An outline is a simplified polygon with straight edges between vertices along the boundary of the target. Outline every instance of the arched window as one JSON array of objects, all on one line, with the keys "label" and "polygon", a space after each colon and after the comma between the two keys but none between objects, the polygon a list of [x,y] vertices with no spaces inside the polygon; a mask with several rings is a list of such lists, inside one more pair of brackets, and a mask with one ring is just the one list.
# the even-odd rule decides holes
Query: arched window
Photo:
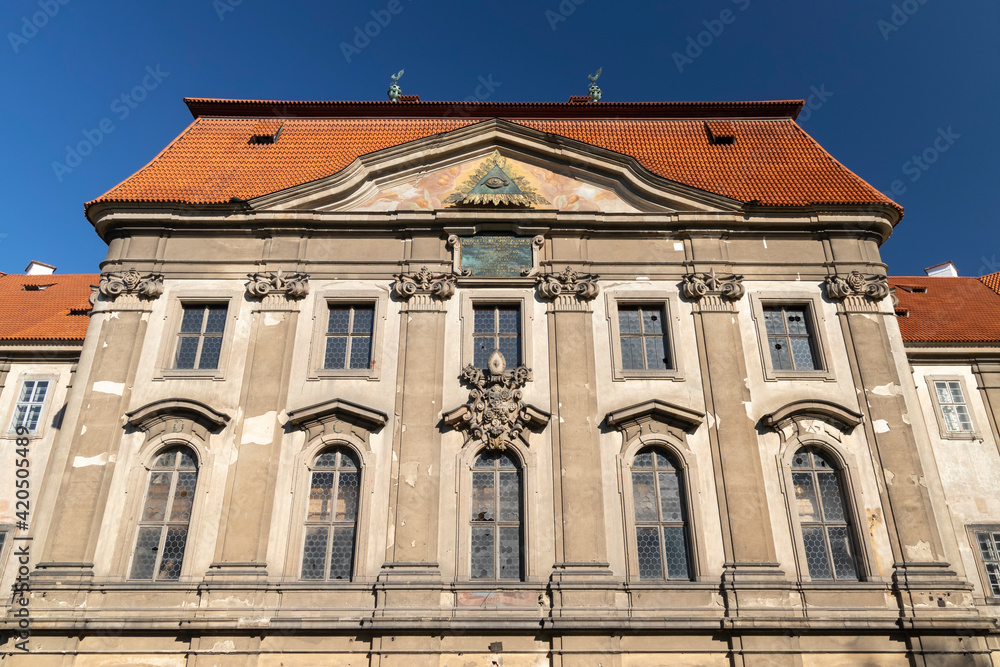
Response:
[{"label": "arched window", "polygon": [[640,579],[689,579],[689,555],[682,474],[673,456],[659,448],[646,448],[639,451],[633,460],[631,473],[636,539],[637,559]]},{"label": "arched window", "polygon": [[301,579],[324,580],[350,580],[353,570],[356,526],[359,498],[360,467],[354,454],[346,447],[337,447],[322,452],[311,467],[310,492],[305,523],[305,533],[301,573]]},{"label": "arched window", "polygon": [[142,580],[177,580],[181,572],[193,505],[198,472],[197,456],[187,447],[170,447],[156,457],[149,473],[149,481],[140,519],[131,569],[130,578]]},{"label": "arched window", "polygon": [[522,509],[522,481],[520,465],[514,457],[499,451],[485,451],[477,457],[472,474],[471,531],[471,579],[518,581],[522,579],[523,568]]},{"label": "arched window", "polygon": [[830,456],[813,447],[802,447],[795,454],[792,463],[792,478],[807,565],[811,579],[858,580],[858,575],[850,522],[837,467]]}]

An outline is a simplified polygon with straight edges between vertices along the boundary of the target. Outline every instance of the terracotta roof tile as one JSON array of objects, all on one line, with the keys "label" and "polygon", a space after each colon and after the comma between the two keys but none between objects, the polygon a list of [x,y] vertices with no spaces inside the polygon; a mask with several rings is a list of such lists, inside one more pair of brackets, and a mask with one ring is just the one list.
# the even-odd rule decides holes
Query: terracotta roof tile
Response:
[{"label": "terracotta roof tile", "polygon": [[995,272],[997,273],[988,274],[979,278],[981,282],[994,291],[1000,294],[1000,272]]},{"label": "terracotta roof tile", "polygon": [[[742,201],[758,200],[764,205],[877,204],[900,207],[830,156],[797,125],[784,107],[800,108],[787,102],[676,104],[616,105],[624,111],[650,109],[651,118],[595,117],[605,104],[480,104],[472,117],[454,117],[455,112],[438,117],[351,117],[352,103],[291,103],[188,101],[202,105],[205,114],[216,104],[224,111],[255,110],[258,116],[230,117],[200,116],[151,163],[86,207],[98,202],[172,202],[196,204],[222,204],[234,197],[250,199],[337,173],[361,155],[470,125],[492,112],[512,122],[635,157],[642,166],[662,177]],[[291,109],[335,110],[335,118],[283,116],[280,141],[260,146],[249,141],[261,123],[275,124],[275,117],[267,118],[263,105],[289,104]],[[717,112],[738,137],[733,145],[712,145],[702,120],[661,118],[689,107],[688,117]],[[440,107],[442,103],[389,104],[367,103],[361,111],[406,109],[409,114]],[[524,118],[534,107],[545,109],[544,117]],[[572,110],[583,109],[592,117],[572,118]],[[738,120],[740,113],[756,117]]]},{"label": "terracotta roof tile", "polygon": [[962,342],[1000,342],[1000,295],[990,290],[979,278],[971,277],[889,277],[889,283],[896,288],[895,293],[899,303],[896,309],[901,316],[897,318],[904,342],[939,342],[943,343]]},{"label": "terracotta roof tile", "polygon": [[99,275],[83,274],[69,275],[0,275],[0,340],[8,341],[21,340],[62,340],[83,341],[89,320],[91,285],[99,283]]}]

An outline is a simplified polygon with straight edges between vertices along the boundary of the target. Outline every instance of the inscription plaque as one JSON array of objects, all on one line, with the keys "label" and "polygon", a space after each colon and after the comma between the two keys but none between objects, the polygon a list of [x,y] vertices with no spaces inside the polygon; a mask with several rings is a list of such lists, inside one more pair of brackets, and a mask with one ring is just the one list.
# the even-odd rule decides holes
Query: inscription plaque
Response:
[{"label": "inscription plaque", "polygon": [[523,273],[533,267],[532,246],[532,237],[519,237],[510,235],[495,234],[461,238],[461,268],[470,270],[472,276],[497,277],[521,277]]}]

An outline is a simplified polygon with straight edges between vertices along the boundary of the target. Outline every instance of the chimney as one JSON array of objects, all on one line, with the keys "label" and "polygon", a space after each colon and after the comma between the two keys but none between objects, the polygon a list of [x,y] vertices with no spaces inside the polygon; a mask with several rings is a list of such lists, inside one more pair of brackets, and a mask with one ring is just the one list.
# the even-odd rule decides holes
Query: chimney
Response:
[{"label": "chimney", "polygon": [[959,276],[957,269],[951,261],[947,261],[927,268],[924,270],[926,275],[930,277],[955,277]]},{"label": "chimney", "polygon": [[25,269],[25,273],[28,275],[51,275],[56,271],[56,267],[36,260],[32,260]]}]

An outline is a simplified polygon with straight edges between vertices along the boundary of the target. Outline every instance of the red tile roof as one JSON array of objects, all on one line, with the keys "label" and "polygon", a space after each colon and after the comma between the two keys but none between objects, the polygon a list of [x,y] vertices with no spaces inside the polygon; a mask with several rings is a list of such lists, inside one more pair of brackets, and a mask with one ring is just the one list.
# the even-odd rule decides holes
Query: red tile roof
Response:
[{"label": "red tile roof", "polygon": [[1000,294],[1000,271],[995,273],[989,274],[980,277],[980,280],[988,287],[999,294]]},{"label": "red tile roof", "polygon": [[[631,156],[650,171],[665,178],[742,201],[758,200],[765,205],[796,206],[814,204],[877,204],[902,209],[833,158],[793,122],[803,102],[572,104],[567,103],[317,102],[235,101],[187,99],[196,120],[147,166],[87,206],[100,202],[171,202],[195,204],[222,204],[236,198],[249,199],[332,175],[361,155],[470,125],[486,118],[499,118]],[[736,135],[733,145],[712,145],[705,129],[704,119],[726,119]],[[273,145],[249,142],[265,118],[272,123],[277,116],[283,121],[281,135]]]},{"label": "red tile roof", "polygon": [[895,294],[899,302],[896,310],[901,316],[897,318],[904,342],[936,342],[945,343],[968,342],[1000,342],[1000,294],[993,291],[979,278],[971,277],[889,277],[889,283],[896,288]]},{"label": "red tile roof", "polygon": [[[50,340],[83,341],[89,321],[87,314],[91,307],[88,299],[91,292],[90,286],[98,284],[100,275],[79,274],[75,275],[0,275],[0,341],[33,341]],[[40,288],[44,289],[25,289],[25,286]]]}]

